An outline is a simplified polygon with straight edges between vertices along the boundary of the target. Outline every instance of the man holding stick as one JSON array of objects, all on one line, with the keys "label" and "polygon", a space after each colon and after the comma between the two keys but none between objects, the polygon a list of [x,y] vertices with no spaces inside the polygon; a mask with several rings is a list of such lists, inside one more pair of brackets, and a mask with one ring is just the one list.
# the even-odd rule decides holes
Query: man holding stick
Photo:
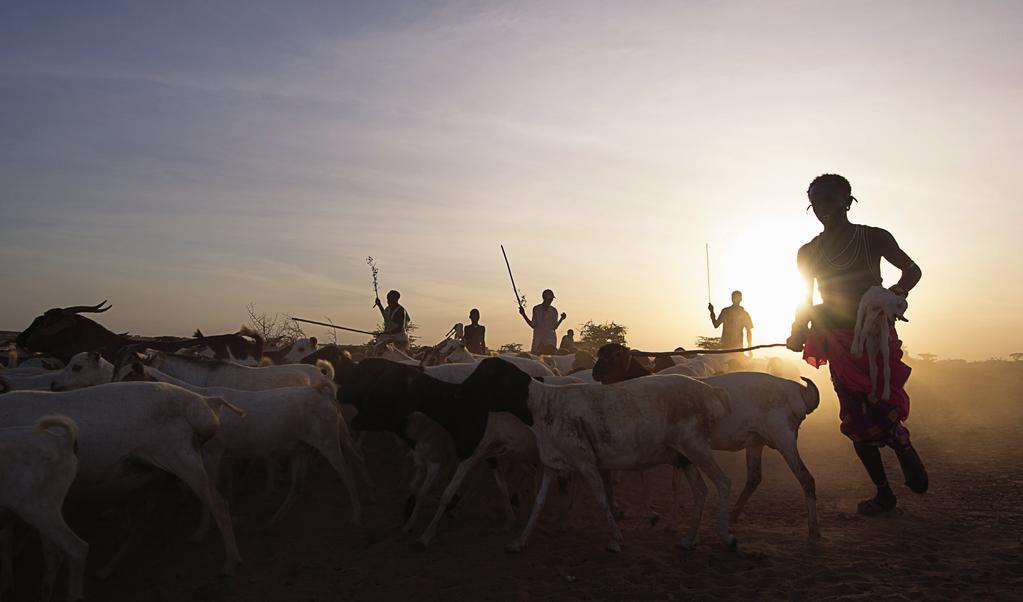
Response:
[{"label": "man holding stick", "polygon": [[387,293],[387,307],[383,306],[378,296],[375,300],[375,306],[379,308],[383,319],[383,331],[377,338],[376,346],[380,348],[389,343],[403,351],[409,351],[409,340],[407,329],[410,319],[404,307],[398,303],[401,294],[397,290],[392,290]]},{"label": "man holding stick", "polygon": [[[737,290],[731,293],[732,305],[722,309],[719,316],[715,316],[714,304],[708,303],[711,322],[715,329],[722,326],[721,349],[739,348],[743,347],[743,331],[745,331],[746,347],[752,347],[752,333],[753,325],[749,313],[741,306],[742,298],[742,292]],[[747,355],[752,358],[752,351],[748,351]]]},{"label": "man holding stick", "polygon": [[551,289],[545,289],[542,293],[543,302],[533,307],[532,312],[532,319],[527,317],[524,307],[519,306],[519,313],[533,330],[531,353],[535,355],[553,355],[557,353],[557,340],[556,330],[567,317],[562,311],[559,318],[558,310],[551,305],[555,295]]}]

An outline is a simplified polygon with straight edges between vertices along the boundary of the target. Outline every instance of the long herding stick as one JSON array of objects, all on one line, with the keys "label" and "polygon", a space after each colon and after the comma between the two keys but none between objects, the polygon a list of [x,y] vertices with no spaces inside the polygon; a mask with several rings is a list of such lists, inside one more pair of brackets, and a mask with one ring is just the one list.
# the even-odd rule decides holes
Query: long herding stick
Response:
[{"label": "long herding stick", "polygon": [[515,296],[516,302],[520,309],[523,309],[521,298],[518,294],[513,275],[511,270],[509,261],[506,254],[503,244],[500,245],[504,258]]},{"label": "long herding stick", "polygon": [[742,348],[726,349],[715,349],[709,350],[703,349],[663,352],[647,352],[636,350],[629,350],[630,355],[649,357],[670,356],[676,355],[684,357],[691,357],[696,355],[711,354],[721,354],[745,352],[764,348],[785,347],[786,343],[777,343],[773,344],[765,344]]},{"label": "long herding stick", "polygon": [[707,281],[708,303],[711,304],[711,288],[710,279],[709,256],[709,243],[705,243],[705,253],[706,263]]},{"label": "long herding stick", "polygon": [[377,336],[382,333],[367,331],[344,327],[322,322],[288,316],[293,321],[318,325],[340,330],[342,330],[374,336]]}]

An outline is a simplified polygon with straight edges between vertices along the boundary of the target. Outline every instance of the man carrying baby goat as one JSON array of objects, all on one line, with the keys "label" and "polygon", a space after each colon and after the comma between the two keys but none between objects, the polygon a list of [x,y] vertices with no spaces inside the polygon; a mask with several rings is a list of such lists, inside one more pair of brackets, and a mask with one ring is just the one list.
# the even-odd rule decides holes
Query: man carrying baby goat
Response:
[{"label": "man carrying baby goat", "polygon": [[[841,432],[853,441],[854,450],[877,488],[877,496],[859,503],[858,510],[863,515],[876,515],[895,509],[896,498],[888,482],[879,449],[886,445],[896,451],[908,488],[917,493],[924,493],[928,486],[927,472],[911,442],[904,423],[909,413],[909,398],[904,388],[911,369],[902,362],[901,344],[893,325],[882,339],[887,346],[887,364],[880,367],[887,379],[887,396],[876,393],[872,376],[879,370],[870,364],[879,360],[867,354],[851,353],[860,301],[870,288],[881,285],[880,263],[881,257],[902,271],[900,280],[888,290],[904,299],[921,278],[921,270],[899,246],[892,235],[884,229],[849,223],[847,213],[854,201],[849,182],[840,175],[826,174],[814,179],[807,192],[814,214],[824,227],[823,232],[798,250],[797,263],[807,283],[806,303],[798,310],[787,345],[793,351],[802,351],[804,359],[815,367],[829,363],[833,383],[840,402]],[[815,278],[824,304],[817,306],[811,305]]]}]

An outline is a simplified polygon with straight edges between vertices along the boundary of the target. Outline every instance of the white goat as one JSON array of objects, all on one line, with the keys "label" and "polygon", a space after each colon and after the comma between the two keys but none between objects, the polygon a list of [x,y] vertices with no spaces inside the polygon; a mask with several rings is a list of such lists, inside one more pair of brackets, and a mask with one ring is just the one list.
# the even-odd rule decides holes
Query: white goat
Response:
[{"label": "white goat", "polygon": [[204,442],[216,435],[220,424],[218,413],[222,406],[240,414],[244,413],[217,397],[203,397],[179,387],[162,383],[118,382],[67,392],[24,391],[5,393],[0,399],[0,426],[14,426],[35,422],[41,415],[58,414],[69,416],[79,426],[79,468],[76,483],[106,483],[121,477],[126,461],[137,460],[178,477],[197,495],[201,502],[213,515],[220,530],[225,551],[224,574],[233,575],[240,559],[227,504],[212,485],[205,470],[196,442]]},{"label": "white goat", "polygon": [[[31,427],[12,427],[0,428],[0,476],[0,507],[9,510],[38,531],[43,541],[60,549],[69,561],[68,582],[68,599],[75,600],[82,598],[82,582],[89,546],[68,527],[62,515],[62,507],[68,491],[78,472],[78,460],[75,449],[78,432],[75,422],[66,416],[43,416]],[[51,562],[47,562],[41,599],[46,601],[50,599],[59,566]],[[65,431],[63,435],[54,435],[49,428],[59,428]]]},{"label": "white goat", "polygon": [[[618,552],[622,538],[609,505],[609,484],[604,480],[610,470],[640,470],[662,464],[676,464],[679,453],[693,462],[715,482],[719,498],[719,535],[726,544],[734,546],[735,540],[729,529],[728,501],[730,484],[727,477],[714,460],[709,447],[710,430],[728,411],[728,393],[688,377],[669,375],[656,375],[609,385],[573,385],[553,386],[534,381],[529,383],[527,406],[533,418],[532,430],[536,435],[541,461],[545,467],[543,479],[528,523],[520,536],[505,548],[510,552],[523,549],[545,502],[555,473],[570,471],[579,472],[590,486],[608,522],[612,537],[607,549]],[[695,508],[692,530],[678,545],[692,547],[701,516],[702,503]]]},{"label": "white goat", "polygon": [[869,393],[872,399],[877,399],[877,355],[881,355],[883,367],[883,384],[880,399],[886,402],[890,397],[890,381],[891,377],[889,336],[891,326],[895,320],[905,320],[904,314],[908,307],[907,299],[881,286],[873,286],[866,291],[860,300],[854,336],[850,351],[855,356],[860,357],[866,352],[869,365],[869,372],[873,390]]},{"label": "white goat", "polygon": [[[142,359],[143,363],[164,373],[195,385],[204,387],[217,386],[246,390],[258,390],[294,386],[317,386],[326,381],[333,388],[334,371],[331,364],[324,360],[318,360],[316,365],[298,364],[289,364],[278,366],[254,367],[242,366],[226,361],[192,358],[149,350]],[[130,370],[130,365],[119,366],[115,378],[119,380],[124,377],[124,370]]]},{"label": "white goat", "polygon": [[[538,359],[523,358],[513,354],[502,354],[497,356],[501,359],[514,365],[531,376],[540,377],[553,376],[557,375],[548,365]],[[449,362],[460,364],[476,364],[486,357],[479,357],[467,351],[463,343],[452,340],[451,344],[446,342],[444,347],[452,349],[445,357]]]},{"label": "white goat", "polygon": [[108,362],[96,352],[81,352],[72,357],[67,366],[58,371],[46,371],[39,373],[25,373],[18,369],[11,373],[4,372],[4,377],[13,390],[50,390],[57,391],[70,390],[97,385],[110,382],[113,375],[113,365]]},{"label": "white goat", "polygon": [[[361,505],[348,460],[352,461],[373,497],[373,483],[362,457],[354,448],[350,432],[336,404],[333,389],[321,382],[318,386],[283,387],[258,391],[249,391],[220,387],[200,387],[183,382],[150,367],[135,363],[130,378],[149,378],[183,387],[199,395],[219,397],[244,411],[245,417],[229,414],[222,415],[220,431],[202,446],[204,462],[212,481],[218,484],[223,457],[257,459],[290,457],[292,461],[291,486],[285,499],[270,521],[275,523],[288,512],[295,498],[306,446],[313,448],[328,461],[340,477],[348,490],[353,523],[361,524]],[[200,539],[208,526],[208,514],[204,514],[203,524],[192,539]]]}]

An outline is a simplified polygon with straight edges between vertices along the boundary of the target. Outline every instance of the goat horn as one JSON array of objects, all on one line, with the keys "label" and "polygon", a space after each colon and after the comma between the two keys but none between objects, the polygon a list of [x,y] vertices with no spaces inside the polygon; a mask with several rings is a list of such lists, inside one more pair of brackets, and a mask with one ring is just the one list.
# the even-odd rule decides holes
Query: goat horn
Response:
[{"label": "goat horn", "polygon": [[110,305],[104,308],[102,306],[108,302],[104,300],[98,304],[91,306],[75,306],[61,309],[63,313],[102,313],[110,309],[113,305]]}]

